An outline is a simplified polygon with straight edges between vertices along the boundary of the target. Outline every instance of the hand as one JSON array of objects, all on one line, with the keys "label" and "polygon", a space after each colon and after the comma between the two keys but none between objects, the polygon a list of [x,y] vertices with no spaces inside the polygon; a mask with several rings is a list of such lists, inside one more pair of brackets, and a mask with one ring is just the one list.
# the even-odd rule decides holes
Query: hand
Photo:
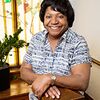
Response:
[{"label": "hand", "polygon": [[49,74],[44,74],[39,76],[34,80],[34,82],[32,84],[32,90],[35,95],[36,95],[39,99],[42,95],[47,89],[50,85],[52,81],[51,79],[51,75]]},{"label": "hand", "polygon": [[49,96],[53,98],[60,98],[60,93],[59,89],[55,86],[51,86],[47,91],[45,94],[46,97],[50,97]]}]

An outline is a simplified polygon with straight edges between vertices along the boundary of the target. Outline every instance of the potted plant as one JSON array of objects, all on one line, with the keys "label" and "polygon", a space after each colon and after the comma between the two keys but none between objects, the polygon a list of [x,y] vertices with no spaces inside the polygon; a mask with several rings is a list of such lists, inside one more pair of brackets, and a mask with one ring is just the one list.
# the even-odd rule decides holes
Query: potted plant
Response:
[{"label": "potted plant", "polygon": [[20,48],[25,46],[29,44],[27,43],[23,40],[19,40],[19,38],[18,37],[22,30],[21,26],[13,35],[9,35],[5,34],[5,36],[3,40],[1,41],[0,39],[0,91],[7,89],[10,87],[9,74],[9,63],[8,65],[6,61],[9,53],[12,48]]}]

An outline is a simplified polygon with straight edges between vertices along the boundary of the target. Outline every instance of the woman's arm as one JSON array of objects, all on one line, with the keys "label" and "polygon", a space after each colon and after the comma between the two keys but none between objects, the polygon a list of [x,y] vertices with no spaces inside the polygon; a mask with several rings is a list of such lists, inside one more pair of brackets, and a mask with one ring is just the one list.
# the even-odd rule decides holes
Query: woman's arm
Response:
[{"label": "woman's arm", "polygon": [[[90,75],[90,64],[78,64],[74,66],[71,70],[71,75],[67,76],[63,76],[55,75],[56,76],[56,80],[54,82],[54,87],[57,86],[59,86],[72,89],[79,91],[80,90],[85,91],[87,89],[89,81]],[[60,97],[60,93],[59,89],[56,88],[58,87],[54,88],[52,86],[49,88],[48,89],[45,93],[45,96],[48,97],[49,96],[53,98],[59,98]]]},{"label": "woman's arm", "polygon": [[24,61],[22,64],[21,69],[20,67],[20,72],[21,78],[29,84],[33,85],[32,86],[33,93],[36,95],[38,95],[38,97],[42,97],[41,96],[47,89],[51,84],[52,83],[51,74],[36,74],[32,69],[32,68],[31,64],[28,64]]},{"label": "woman's arm", "polygon": [[55,84],[56,85],[68,88],[72,89],[85,91],[87,89],[89,81],[90,75],[90,64],[79,64],[75,65],[74,67],[72,67],[71,71],[71,75],[67,76],[61,76],[57,75],[56,77]]},{"label": "woman's arm", "polygon": [[[33,92],[39,96],[40,98],[42,94],[47,90],[50,85],[52,85],[52,81],[54,84],[55,86],[59,86],[68,88],[72,89],[85,91],[87,89],[89,81],[90,73],[90,64],[80,64],[76,65],[73,67],[72,67],[71,71],[71,75],[67,76],[62,76],[56,75],[56,80],[53,82],[52,77],[51,79],[52,75],[53,74],[36,74],[32,71],[32,67],[31,65],[26,63],[27,62],[23,62],[23,63],[20,69],[21,77],[23,80],[30,84],[32,84],[32,88]],[[53,95],[52,93],[51,96]]]},{"label": "woman's arm", "polygon": [[32,68],[31,64],[28,64],[24,61],[21,66],[20,70],[20,74],[21,78],[22,79],[28,83],[28,84],[32,84],[33,82],[36,78],[37,77],[40,75],[34,73],[32,70]]}]

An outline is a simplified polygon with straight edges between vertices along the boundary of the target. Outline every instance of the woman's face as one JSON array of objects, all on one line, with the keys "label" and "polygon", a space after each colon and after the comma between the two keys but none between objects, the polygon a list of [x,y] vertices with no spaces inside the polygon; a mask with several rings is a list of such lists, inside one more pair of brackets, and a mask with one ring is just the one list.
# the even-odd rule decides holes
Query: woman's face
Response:
[{"label": "woman's face", "polygon": [[56,38],[60,38],[65,31],[67,30],[68,26],[68,24],[67,17],[61,13],[57,11],[55,11],[50,7],[49,6],[46,10],[44,18],[44,27],[48,30],[49,34],[48,33],[49,37]]}]

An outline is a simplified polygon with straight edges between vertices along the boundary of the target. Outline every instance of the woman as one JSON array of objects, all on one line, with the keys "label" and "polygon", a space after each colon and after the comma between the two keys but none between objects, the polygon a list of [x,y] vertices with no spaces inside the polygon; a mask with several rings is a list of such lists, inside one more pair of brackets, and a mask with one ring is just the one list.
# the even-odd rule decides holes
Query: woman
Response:
[{"label": "woman", "polygon": [[30,42],[27,53],[25,54],[23,63],[20,70],[21,74],[21,78],[27,82],[28,83],[32,85],[32,93],[30,93],[30,100],[33,98],[37,97],[39,100],[44,93],[46,97],[59,98],[60,98],[60,92],[57,86],[68,88],[79,91],[84,91],[87,89],[89,81],[90,73],[91,58],[89,54],[89,50],[86,42],[84,38],[71,30],[70,28],[72,27],[74,19],[74,11],[69,1],[67,0],[44,0],[41,4],[40,15],[40,19],[43,23],[44,26],[46,30],[44,30],[40,32],[33,36]]}]

